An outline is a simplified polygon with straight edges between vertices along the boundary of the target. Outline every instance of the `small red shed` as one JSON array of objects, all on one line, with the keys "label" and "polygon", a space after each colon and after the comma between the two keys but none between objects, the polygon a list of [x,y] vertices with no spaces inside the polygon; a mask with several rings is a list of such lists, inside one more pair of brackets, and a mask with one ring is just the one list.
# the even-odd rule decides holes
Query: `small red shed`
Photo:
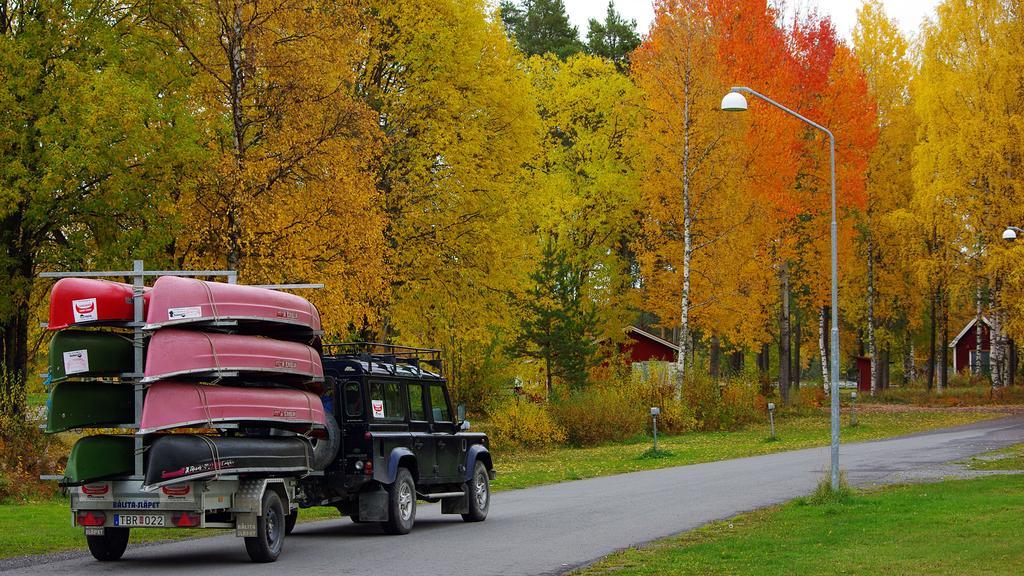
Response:
[{"label": "small red shed", "polygon": [[975,354],[980,354],[980,361],[983,372],[987,372],[989,368],[990,340],[990,324],[986,317],[982,317],[982,338],[980,348],[977,344],[977,332],[976,328],[977,318],[971,320],[952,341],[948,346],[954,349],[953,360],[953,368],[955,372],[969,369],[973,370]]},{"label": "small red shed", "polygon": [[619,351],[624,357],[628,357],[630,363],[652,361],[665,361],[672,362],[677,359],[678,351],[678,346],[653,334],[634,326],[630,326],[625,329],[627,337],[619,346]]}]

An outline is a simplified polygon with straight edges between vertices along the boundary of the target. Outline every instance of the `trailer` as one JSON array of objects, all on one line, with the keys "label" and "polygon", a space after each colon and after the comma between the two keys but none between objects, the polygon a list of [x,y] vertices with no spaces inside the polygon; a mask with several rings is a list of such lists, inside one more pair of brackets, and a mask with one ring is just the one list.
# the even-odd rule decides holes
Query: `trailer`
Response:
[{"label": "trailer", "polygon": [[[162,328],[146,321],[144,309],[161,296],[143,284],[149,276],[226,276],[230,285],[237,279],[233,271],[147,271],[139,260],[132,271],[87,273],[43,273],[44,278],[130,277],[133,320],[120,309],[117,327],[132,344],[131,370],[113,376],[107,363],[93,365],[101,379],[74,379],[88,363],[88,351],[50,347],[61,352],[61,403],[53,402],[46,427],[53,433],[83,426],[83,422],[104,422],[131,434],[86,436],[75,445],[65,474],[57,478],[71,495],[71,524],[83,529],[90,552],[99,561],[119,560],[127,549],[132,529],[160,528],[229,529],[242,539],[253,562],[274,562],[281,553],[285,536],[293,530],[301,508],[328,506],[358,523],[375,523],[387,534],[407,534],[414,526],[418,502],[440,503],[442,513],[460,515],[465,522],[485,521],[490,507],[490,481],[496,477],[486,434],[468,431],[464,405],[453,409],[438,350],[362,342],[335,344],[309,343],[317,349],[308,374],[316,379],[315,392],[287,392],[247,381],[255,376],[243,366],[224,364],[214,349],[211,365],[187,372],[216,380],[212,383],[175,383],[145,375],[157,365],[144,357],[151,331]],[[213,305],[213,330],[252,335],[254,318],[229,319]],[[148,427],[143,405],[152,385],[159,406],[150,410],[174,411],[173,425]],[[165,397],[169,390],[200,397],[187,407],[204,413],[198,420]],[[297,364],[289,355],[269,364],[293,385]],[[287,399],[288,405],[264,401],[245,418],[237,415],[248,397]],[[71,406],[87,396],[89,410],[54,415],[53,405]],[[59,327],[81,329],[81,318],[92,319],[97,304],[93,305]],[[212,386],[225,377],[239,385],[254,385],[253,394]],[[298,449],[276,455],[271,447],[298,445]],[[195,425],[207,431],[183,428],[170,435],[166,428]],[[193,314],[192,310],[170,307],[169,315]],[[305,333],[290,328],[287,338],[302,339]],[[319,285],[263,286],[263,288],[305,288]],[[117,407],[104,406],[105,398],[115,398]],[[226,354],[239,354],[231,346],[219,348]],[[72,333],[72,342],[89,340]],[[226,338],[209,335],[209,344]],[[314,404],[300,410],[303,398]]]}]

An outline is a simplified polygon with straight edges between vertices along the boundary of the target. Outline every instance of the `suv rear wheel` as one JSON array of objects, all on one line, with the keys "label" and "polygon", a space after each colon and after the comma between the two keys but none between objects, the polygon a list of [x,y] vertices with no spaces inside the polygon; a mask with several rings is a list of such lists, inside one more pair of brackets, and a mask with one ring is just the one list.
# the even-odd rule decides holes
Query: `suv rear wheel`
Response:
[{"label": "suv rear wheel", "polygon": [[406,534],[410,532],[415,522],[416,508],[416,495],[415,486],[411,473],[405,468],[399,468],[394,483],[386,487],[389,496],[388,509],[388,520],[381,524],[386,533],[395,535]]}]

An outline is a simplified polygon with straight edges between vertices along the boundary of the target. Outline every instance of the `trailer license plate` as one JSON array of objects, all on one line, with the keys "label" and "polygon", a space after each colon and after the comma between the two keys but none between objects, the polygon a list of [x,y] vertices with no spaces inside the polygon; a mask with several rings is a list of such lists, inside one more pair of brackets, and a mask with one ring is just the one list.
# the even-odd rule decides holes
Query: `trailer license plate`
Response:
[{"label": "trailer license plate", "polygon": [[165,527],[165,516],[157,514],[115,514],[113,525],[120,527]]}]

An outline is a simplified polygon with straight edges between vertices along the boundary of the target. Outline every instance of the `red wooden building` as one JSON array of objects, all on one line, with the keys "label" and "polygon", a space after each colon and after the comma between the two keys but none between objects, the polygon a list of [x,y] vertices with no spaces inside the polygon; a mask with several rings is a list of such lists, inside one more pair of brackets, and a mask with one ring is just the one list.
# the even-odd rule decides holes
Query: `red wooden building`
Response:
[{"label": "red wooden building", "polygon": [[619,344],[619,352],[632,363],[651,361],[663,361],[674,362],[677,358],[678,346],[653,334],[634,326],[629,326],[625,330],[627,336],[626,340]]},{"label": "red wooden building", "polygon": [[989,367],[990,341],[990,325],[988,320],[982,316],[982,331],[981,346],[977,346],[976,318],[971,320],[952,341],[948,346],[954,350],[953,357],[953,368],[955,372],[969,369],[973,370],[975,355],[980,354],[981,366],[984,373],[988,373]]}]

